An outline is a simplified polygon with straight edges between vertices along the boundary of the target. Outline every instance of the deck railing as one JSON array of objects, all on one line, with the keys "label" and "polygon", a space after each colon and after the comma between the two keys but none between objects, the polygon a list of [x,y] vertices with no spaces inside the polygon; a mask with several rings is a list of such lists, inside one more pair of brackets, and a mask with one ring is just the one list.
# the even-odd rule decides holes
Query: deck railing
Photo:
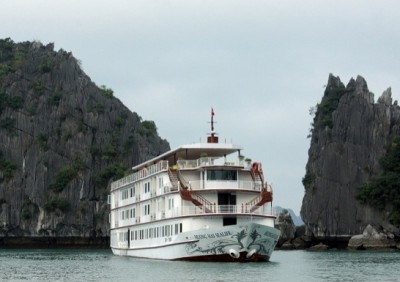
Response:
[{"label": "deck railing", "polygon": [[195,181],[188,181],[189,186],[192,190],[196,190],[213,189],[213,188],[220,189],[239,189],[255,191],[261,191],[261,185],[252,181],[245,181],[229,180],[225,181],[221,180],[197,180]]},{"label": "deck railing", "polygon": [[[111,183],[111,192],[121,187],[125,186],[134,182],[141,179],[148,177],[161,171],[167,170],[169,166],[168,161],[161,161],[153,165],[146,167],[138,171]],[[178,160],[177,165],[179,169],[192,169],[207,166],[223,165],[230,166],[247,166],[243,160],[228,161],[223,158],[202,157],[196,160]]]},{"label": "deck railing", "polygon": [[125,225],[143,223],[170,218],[185,216],[215,215],[235,214],[238,215],[257,215],[272,216],[276,216],[272,210],[271,206],[265,206],[250,213],[250,209],[244,205],[213,205],[211,209],[207,211],[195,206],[183,206],[168,210],[164,212],[152,213],[151,215],[141,216],[136,217],[123,220],[117,219],[114,223],[114,227]]},{"label": "deck railing", "polygon": [[256,215],[275,216],[271,206],[265,206],[250,213],[250,208],[243,204],[239,205],[214,205],[211,207],[211,211],[205,211],[199,207],[191,206],[185,206],[177,207],[173,209],[165,211],[165,213],[157,215],[156,218],[157,220],[167,218],[183,216],[193,216],[205,214],[209,215],[216,214],[225,214],[252,215]]},{"label": "deck railing", "polygon": [[139,171],[131,174],[125,177],[113,182],[111,185],[111,191],[113,191],[121,187],[132,183],[140,179],[142,179],[148,177],[161,171],[169,169],[168,168],[168,161],[161,161],[153,165],[146,167],[145,167]]},{"label": "deck railing", "polygon": [[178,160],[177,163],[179,169],[193,169],[206,166],[225,166],[223,165],[230,166],[249,166],[242,160],[227,160],[223,158],[217,157],[219,158],[207,157],[203,157],[195,160]]}]

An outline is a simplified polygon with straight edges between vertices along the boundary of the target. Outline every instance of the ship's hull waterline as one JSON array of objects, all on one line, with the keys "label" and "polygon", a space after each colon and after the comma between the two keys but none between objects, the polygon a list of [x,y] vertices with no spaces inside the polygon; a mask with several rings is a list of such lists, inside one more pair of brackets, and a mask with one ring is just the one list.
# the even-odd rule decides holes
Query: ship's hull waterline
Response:
[{"label": "ship's hull waterline", "polygon": [[137,248],[133,247],[129,248],[112,248],[114,255],[127,256],[141,258],[166,260],[185,261],[212,261],[227,262],[268,261],[272,253],[279,238],[280,233],[277,229],[267,226],[253,223],[242,225],[235,225],[225,226],[220,228],[204,229],[181,233],[171,242],[167,244]]}]

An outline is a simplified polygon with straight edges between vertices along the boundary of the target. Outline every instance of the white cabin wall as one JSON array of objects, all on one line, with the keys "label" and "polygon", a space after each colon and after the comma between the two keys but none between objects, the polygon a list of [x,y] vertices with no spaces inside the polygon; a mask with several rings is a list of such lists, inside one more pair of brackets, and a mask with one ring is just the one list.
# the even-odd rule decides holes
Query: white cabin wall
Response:
[{"label": "white cabin wall", "polygon": [[200,177],[200,171],[186,170],[181,170],[181,174],[183,178],[187,181],[198,181]]},{"label": "white cabin wall", "polygon": [[237,223],[238,225],[242,224],[246,224],[251,222],[269,226],[272,227],[274,227],[274,220],[273,218],[269,218],[253,216],[239,216],[241,217],[237,217]]},{"label": "white cabin wall", "polygon": [[249,171],[239,171],[238,174],[238,180],[245,181],[253,181],[253,180]]},{"label": "white cabin wall", "polygon": [[207,229],[211,228],[222,227],[222,217],[194,217],[190,218],[185,218],[183,222],[183,232],[186,232],[201,229]]}]

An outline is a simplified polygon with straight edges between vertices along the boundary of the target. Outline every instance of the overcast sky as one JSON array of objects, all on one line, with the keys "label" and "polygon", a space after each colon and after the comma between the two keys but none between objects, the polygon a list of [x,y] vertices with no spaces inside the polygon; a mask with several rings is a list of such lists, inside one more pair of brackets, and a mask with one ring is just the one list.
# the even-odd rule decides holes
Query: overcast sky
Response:
[{"label": "overcast sky", "polygon": [[145,120],[154,120],[161,137],[168,140],[172,148],[204,140],[209,129],[210,108],[214,108],[220,140],[243,145],[245,157],[262,162],[266,180],[272,183],[274,190],[274,205],[290,208],[299,213],[304,192],[301,180],[305,173],[310,141],[307,137],[312,119],[308,110],[321,100],[329,73],[339,76],[345,84],[353,77],[364,76],[376,100],[388,87],[392,87],[393,99],[400,99],[400,0],[358,1],[349,0],[323,1],[268,0],[262,1],[208,0],[194,1],[72,0],[10,0],[0,2],[0,38],[9,37],[16,42],[38,40],[44,44],[55,43],[55,50],[63,49],[70,52],[82,62],[82,68],[98,86],[105,85],[114,90],[114,96],[118,98],[132,111],[136,112]]}]

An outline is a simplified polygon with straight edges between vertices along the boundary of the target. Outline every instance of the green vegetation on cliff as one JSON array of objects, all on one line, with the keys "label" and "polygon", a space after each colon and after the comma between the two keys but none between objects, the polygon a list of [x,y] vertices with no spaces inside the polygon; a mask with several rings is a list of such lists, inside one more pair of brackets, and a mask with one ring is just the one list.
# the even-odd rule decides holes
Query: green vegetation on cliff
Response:
[{"label": "green vegetation on cliff", "polygon": [[17,236],[22,229],[24,233],[33,236],[44,234],[68,236],[79,234],[86,236],[99,232],[106,236],[109,229],[107,197],[112,181],[124,176],[131,166],[169,150],[169,143],[158,136],[156,124],[152,121],[145,121],[136,113],[131,111],[116,98],[112,89],[104,85],[99,87],[81,70],[80,63],[71,53],[61,49],[55,52],[53,42],[46,45],[36,41],[15,43],[9,38],[0,39],[0,220],[0,235]]},{"label": "green vegetation on cliff", "polygon": [[333,111],[337,109],[338,104],[341,97],[346,91],[344,85],[339,86],[341,87],[335,88],[326,89],[324,96],[320,104],[317,105],[317,111],[316,116],[321,118],[321,125],[325,127],[326,126],[327,126],[332,129],[333,124],[332,119],[332,115]]},{"label": "green vegetation on cliff", "polygon": [[330,76],[328,83],[325,90],[324,95],[320,103],[318,103],[315,107],[311,107],[310,111],[310,115],[314,115],[313,123],[311,125],[310,134],[307,136],[317,138],[313,133],[315,131],[315,127],[324,128],[328,127],[328,128],[332,129],[333,125],[333,113],[338,107],[341,97],[347,93],[354,91],[354,86],[352,81],[345,87],[343,83],[337,78]]},{"label": "green vegetation on cliff", "polygon": [[384,157],[382,158],[380,163],[384,171],[382,175],[369,181],[360,187],[358,191],[357,199],[364,203],[379,209],[383,209],[388,206],[393,207],[389,217],[390,222],[394,225],[400,227],[400,138],[396,138],[392,143],[390,148]]},{"label": "green vegetation on cliff", "polygon": [[7,180],[8,179],[12,178],[13,174],[16,169],[17,168],[15,164],[9,160],[6,159],[0,151],[0,171],[4,176]]}]

